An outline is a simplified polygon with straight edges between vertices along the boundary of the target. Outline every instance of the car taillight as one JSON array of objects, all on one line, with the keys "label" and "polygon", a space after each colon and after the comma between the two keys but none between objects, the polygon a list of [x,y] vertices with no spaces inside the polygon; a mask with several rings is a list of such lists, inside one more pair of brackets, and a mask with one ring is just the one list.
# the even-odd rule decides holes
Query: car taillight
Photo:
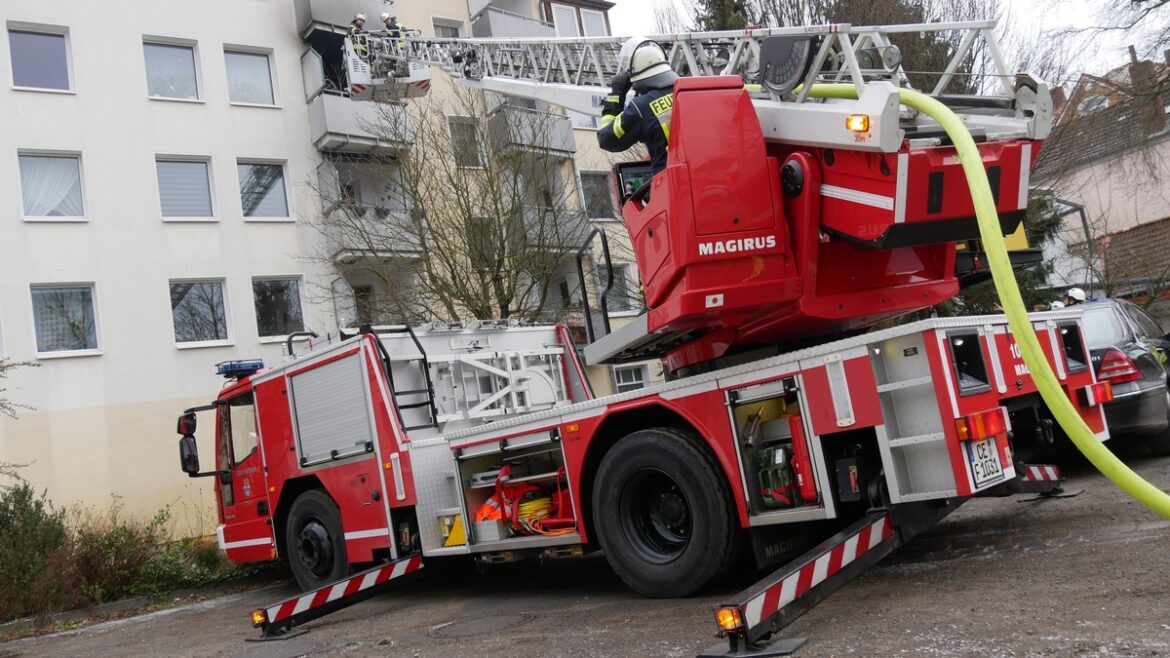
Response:
[{"label": "car taillight", "polygon": [[998,408],[956,419],[955,424],[958,437],[960,441],[980,441],[1003,433],[1008,430],[1002,408]]},{"label": "car taillight", "polygon": [[1107,380],[1114,384],[1122,383],[1140,380],[1142,376],[1134,361],[1120,350],[1110,349],[1104,353],[1097,374],[1099,380]]}]

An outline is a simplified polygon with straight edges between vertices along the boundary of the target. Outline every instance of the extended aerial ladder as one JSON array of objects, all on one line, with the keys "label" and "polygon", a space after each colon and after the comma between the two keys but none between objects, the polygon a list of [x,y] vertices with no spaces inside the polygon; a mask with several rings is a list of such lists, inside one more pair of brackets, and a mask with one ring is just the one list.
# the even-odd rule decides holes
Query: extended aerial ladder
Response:
[{"label": "extended aerial ladder", "polygon": [[[617,191],[640,270],[649,311],[611,335],[593,337],[584,355],[593,364],[662,357],[671,370],[711,361],[744,346],[787,344],[849,334],[888,319],[942,302],[957,293],[954,244],[979,238],[962,171],[943,129],[932,119],[899,103],[898,90],[910,86],[910,74],[901,65],[900,38],[925,32],[954,34],[958,43],[929,93],[956,111],[980,145],[1005,234],[1020,230],[1027,203],[1030,166],[1052,125],[1051,99],[1046,83],[1024,74],[1011,74],[993,33],[994,21],[857,27],[845,24],[656,36],[681,79],[676,88],[671,154],[666,171],[655,177],[651,196],[631,193],[649,178],[645,165],[619,165]],[[431,66],[443,69],[465,86],[539,100],[597,116],[624,39],[613,37],[538,39],[437,39],[374,34],[358,49],[348,40],[345,47],[351,98],[396,101],[426,93]],[[817,98],[816,86],[823,82],[852,84],[857,98]],[[982,86],[969,83],[975,65],[983,68]],[[729,118],[755,115],[757,122]]]}]

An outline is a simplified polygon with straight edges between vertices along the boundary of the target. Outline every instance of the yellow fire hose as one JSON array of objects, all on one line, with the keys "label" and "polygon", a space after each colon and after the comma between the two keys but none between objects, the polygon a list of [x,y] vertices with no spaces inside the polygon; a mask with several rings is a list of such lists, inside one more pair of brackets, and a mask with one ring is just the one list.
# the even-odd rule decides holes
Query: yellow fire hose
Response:
[{"label": "yellow fire hose", "polygon": [[[1083,421],[1062,389],[1045,356],[1028,317],[1011,267],[991,190],[977,147],[962,121],[946,106],[928,95],[910,90],[900,89],[900,99],[903,104],[926,114],[939,123],[953,142],[964,171],[971,192],[983,246],[1001,304],[1021,353],[1041,396],[1057,421],[1076,446],[1096,468],[1122,490],[1150,509],[1166,518],[1170,518],[1170,496],[1140,477],[1103,445]],[[810,96],[834,98],[857,98],[856,87],[848,84],[819,84],[812,87]]]}]

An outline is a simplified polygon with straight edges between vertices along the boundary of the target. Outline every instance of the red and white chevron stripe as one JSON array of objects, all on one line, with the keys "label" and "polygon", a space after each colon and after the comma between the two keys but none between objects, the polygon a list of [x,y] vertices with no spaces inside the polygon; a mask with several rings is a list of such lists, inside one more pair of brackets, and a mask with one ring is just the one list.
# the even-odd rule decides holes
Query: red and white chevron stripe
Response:
[{"label": "red and white chevron stripe", "polygon": [[266,609],[268,623],[275,623],[322,605],[373,587],[418,570],[422,568],[422,557],[416,555],[354,576],[348,579],[301,595],[276,604]]},{"label": "red and white chevron stripe", "polygon": [[750,629],[802,596],[809,590],[818,585],[893,535],[893,528],[890,516],[886,515],[835,545],[816,559],[809,562],[749,601],[744,607],[743,614],[746,627]]},{"label": "red and white chevron stripe", "polygon": [[1051,465],[1024,465],[1023,481],[1058,481],[1062,480],[1061,473],[1059,467]]},{"label": "red and white chevron stripe", "polygon": [[423,90],[428,90],[431,84],[429,80],[425,80],[421,81],[417,81],[411,84],[414,86]]},{"label": "red and white chevron stripe", "polygon": [[367,87],[367,85],[353,84],[351,87],[351,94],[357,95],[363,92]]}]

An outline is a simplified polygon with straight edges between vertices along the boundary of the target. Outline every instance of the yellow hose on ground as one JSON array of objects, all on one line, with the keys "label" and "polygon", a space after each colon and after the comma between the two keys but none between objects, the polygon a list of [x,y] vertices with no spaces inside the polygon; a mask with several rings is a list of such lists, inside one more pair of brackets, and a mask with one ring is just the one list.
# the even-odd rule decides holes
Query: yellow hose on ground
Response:
[{"label": "yellow hose on ground", "polygon": [[[922,112],[938,122],[952,140],[963,168],[971,192],[983,246],[1001,304],[1024,360],[1038,388],[1039,393],[1057,421],[1076,446],[1096,468],[1122,490],[1150,509],[1166,518],[1170,518],[1170,495],[1141,478],[1100,442],[1080,417],[1061,387],[1044,354],[1026,311],[1011,267],[989,183],[977,148],[964,124],[947,106],[926,94],[901,88],[900,97],[902,104]],[[810,97],[856,98],[856,87],[848,84],[819,84],[812,87]]]}]

